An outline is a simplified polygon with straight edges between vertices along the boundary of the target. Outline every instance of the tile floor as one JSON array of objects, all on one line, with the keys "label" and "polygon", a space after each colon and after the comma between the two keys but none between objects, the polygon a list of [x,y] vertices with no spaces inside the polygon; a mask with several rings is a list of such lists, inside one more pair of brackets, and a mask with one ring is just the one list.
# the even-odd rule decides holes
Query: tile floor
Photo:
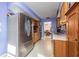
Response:
[{"label": "tile floor", "polygon": [[53,40],[47,39],[45,40],[41,40],[36,43],[34,48],[33,49],[29,54],[27,57],[52,57],[53,55]]}]

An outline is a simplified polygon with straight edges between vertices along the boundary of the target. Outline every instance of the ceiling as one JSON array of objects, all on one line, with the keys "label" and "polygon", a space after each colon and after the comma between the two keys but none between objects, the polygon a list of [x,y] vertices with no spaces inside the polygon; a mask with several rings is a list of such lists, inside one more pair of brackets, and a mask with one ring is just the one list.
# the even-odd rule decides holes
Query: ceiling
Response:
[{"label": "ceiling", "polygon": [[43,18],[43,19],[47,17],[56,17],[57,13],[57,10],[59,6],[60,2],[25,2],[24,4],[30,8],[33,12],[41,18]]}]

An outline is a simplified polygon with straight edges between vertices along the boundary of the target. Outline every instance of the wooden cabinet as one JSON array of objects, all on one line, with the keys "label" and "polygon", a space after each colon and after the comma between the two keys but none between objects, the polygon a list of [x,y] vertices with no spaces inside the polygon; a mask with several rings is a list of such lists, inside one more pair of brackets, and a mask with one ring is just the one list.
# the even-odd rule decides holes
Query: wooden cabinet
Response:
[{"label": "wooden cabinet", "polygon": [[54,43],[55,46],[53,47],[55,48],[54,52],[54,56],[57,57],[66,57],[68,52],[67,51],[67,43],[69,42],[60,40],[55,40]]},{"label": "wooden cabinet", "polygon": [[60,17],[57,17],[57,27],[61,26],[60,25]]},{"label": "wooden cabinet", "polygon": [[[68,8],[68,6],[66,6],[66,8],[63,7],[64,5],[68,5],[67,2],[64,3],[61,9],[60,24],[62,26],[63,24],[66,24],[66,32],[67,32],[67,43],[66,44],[63,43],[63,41],[55,41],[55,56],[62,56],[63,57],[63,56],[76,57],[76,56],[79,56],[79,2],[75,2],[69,9],[66,9],[66,8]],[[66,9],[66,10],[65,9]],[[66,42],[66,41],[65,41]],[[65,53],[64,53],[65,52]]]},{"label": "wooden cabinet", "polygon": [[32,20],[32,29],[33,27],[32,32],[32,37],[33,43],[36,43],[40,38],[40,21],[33,19]]},{"label": "wooden cabinet", "polygon": [[68,39],[68,56],[73,56],[71,57],[75,56],[79,56],[79,3],[77,2],[75,3],[74,3],[72,7],[68,10],[66,14],[67,18],[67,24],[68,22],[67,29],[67,33],[68,37],[67,35]]},{"label": "wooden cabinet", "polygon": [[65,14],[69,8],[69,3],[67,2],[63,2],[62,6],[59,12],[60,12],[60,25],[62,26],[64,23],[65,25],[66,19],[67,21],[66,16]]}]

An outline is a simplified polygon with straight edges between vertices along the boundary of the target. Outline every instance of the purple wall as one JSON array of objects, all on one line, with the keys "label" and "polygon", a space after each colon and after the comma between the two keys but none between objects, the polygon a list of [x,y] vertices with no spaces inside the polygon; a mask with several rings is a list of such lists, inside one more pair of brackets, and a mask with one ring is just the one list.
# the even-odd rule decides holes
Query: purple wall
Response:
[{"label": "purple wall", "polygon": [[3,30],[0,32],[0,55],[6,52],[7,52],[7,3],[1,2],[0,3],[0,23],[2,24],[0,28]]}]

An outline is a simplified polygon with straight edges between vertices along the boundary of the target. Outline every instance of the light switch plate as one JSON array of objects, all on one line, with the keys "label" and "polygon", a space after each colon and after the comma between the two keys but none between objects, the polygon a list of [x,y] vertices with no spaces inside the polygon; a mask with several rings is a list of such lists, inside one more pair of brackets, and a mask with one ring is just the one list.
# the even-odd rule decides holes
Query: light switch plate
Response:
[{"label": "light switch plate", "polygon": [[0,21],[0,28],[2,24],[1,23]]},{"label": "light switch plate", "polygon": [[1,27],[0,29],[0,33],[2,31]]}]

